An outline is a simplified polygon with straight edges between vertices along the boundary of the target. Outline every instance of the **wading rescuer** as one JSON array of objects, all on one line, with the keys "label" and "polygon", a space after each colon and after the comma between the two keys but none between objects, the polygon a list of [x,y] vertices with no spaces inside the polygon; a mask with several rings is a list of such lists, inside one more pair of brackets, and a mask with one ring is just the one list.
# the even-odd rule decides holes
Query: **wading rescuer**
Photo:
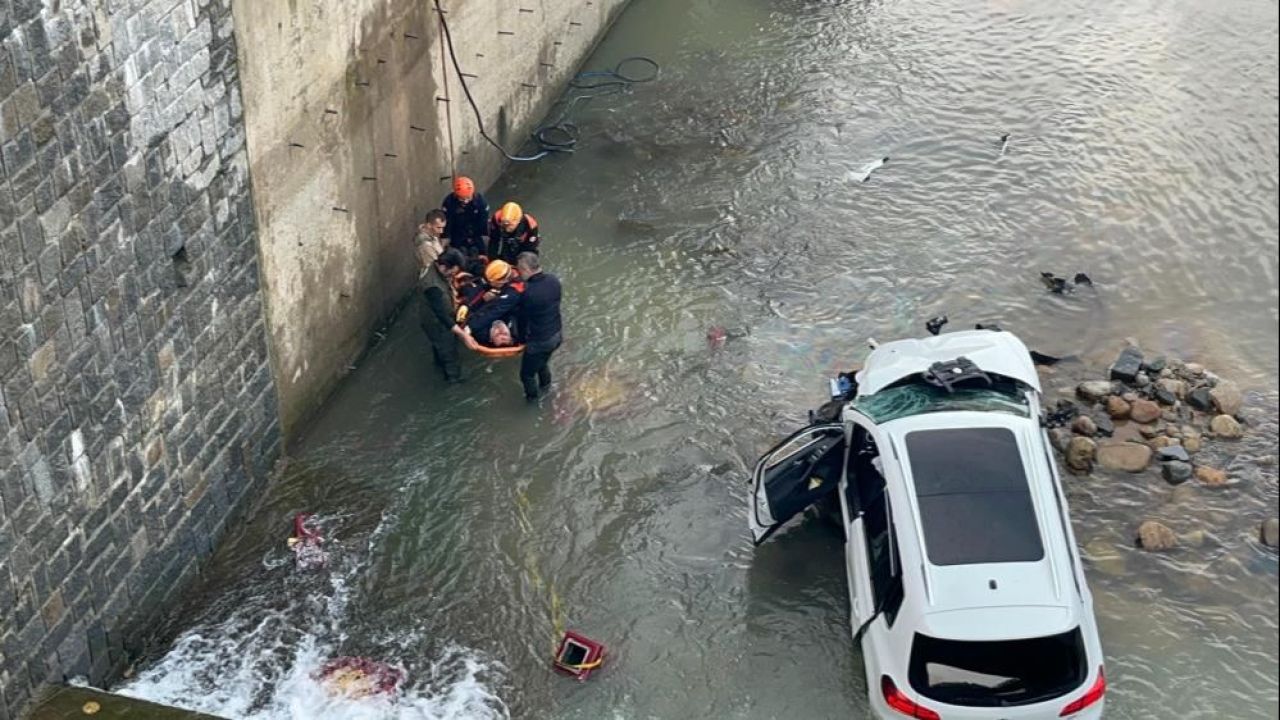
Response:
[{"label": "wading rescuer", "polygon": [[477,192],[471,179],[460,175],[453,181],[453,190],[442,202],[442,208],[446,216],[446,225],[445,232],[451,246],[470,258],[485,254],[486,250],[489,214],[489,207],[483,195]]},{"label": "wading rescuer", "polygon": [[414,241],[414,245],[419,264],[419,276],[420,280],[430,269],[432,264],[449,245],[449,241],[445,236],[447,218],[443,211],[436,209],[428,212],[423,221],[419,226]]},{"label": "wading rescuer", "polygon": [[[485,267],[485,281],[488,287],[487,291],[473,302],[459,308],[456,317],[457,322],[452,331],[465,341],[469,338],[478,343],[494,347],[494,324],[499,323],[509,327],[520,305],[525,286],[518,273],[506,261],[494,260]],[[500,329],[497,338],[503,337]]]},{"label": "wading rescuer", "polygon": [[518,255],[523,252],[538,253],[540,241],[539,230],[537,220],[530,214],[524,212],[519,204],[508,202],[495,212],[488,226],[488,256],[492,259],[500,259],[513,264],[517,262]]},{"label": "wading rescuer", "polygon": [[524,278],[524,288],[516,315],[518,333],[526,349],[521,359],[520,376],[526,399],[531,402],[536,401],[552,382],[549,359],[562,342],[562,324],[560,310],[562,292],[561,283],[555,275],[542,272],[539,255],[533,252],[523,252],[518,256],[517,265],[520,276]]},{"label": "wading rescuer", "polygon": [[451,332],[456,312],[454,297],[455,282],[460,274],[465,259],[456,249],[447,249],[436,258],[422,278],[420,323],[431,344],[434,362],[444,374],[447,383],[458,383],[462,381],[461,370],[458,355],[458,338]]}]

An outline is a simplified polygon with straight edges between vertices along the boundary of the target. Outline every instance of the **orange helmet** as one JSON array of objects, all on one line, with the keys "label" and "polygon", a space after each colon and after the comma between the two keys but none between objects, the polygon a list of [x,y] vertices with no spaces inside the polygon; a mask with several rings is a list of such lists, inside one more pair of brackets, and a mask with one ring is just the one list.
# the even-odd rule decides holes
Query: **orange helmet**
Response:
[{"label": "orange helmet", "polygon": [[463,176],[457,176],[453,182],[453,193],[462,199],[467,200],[471,199],[474,195],[475,191],[474,183],[470,178]]},{"label": "orange helmet", "polygon": [[524,215],[521,206],[513,202],[508,202],[501,207],[497,214],[498,221],[503,224],[514,224],[520,222]]},{"label": "orange helmet", "polygon": [[493,260],[485,267],[485,278],[488,282],[493,283],[501,282],[507,279],[511,272],[511,268],[510,264],[502,260]]}]

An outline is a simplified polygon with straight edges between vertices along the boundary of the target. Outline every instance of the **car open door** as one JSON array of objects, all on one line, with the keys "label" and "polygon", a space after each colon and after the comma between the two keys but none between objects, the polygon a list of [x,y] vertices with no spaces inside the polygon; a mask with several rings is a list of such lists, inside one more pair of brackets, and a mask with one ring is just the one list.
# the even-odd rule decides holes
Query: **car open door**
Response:
[{"label": "car open door", "polygon": [[862,413],[850,408],[844,412],[851,429],[845,476],[841,500],[847,522],[846,565],[849,582],[852,626],[856,640],[862,640],[863,631],[883,613],[891,622],[902,602],[902,573],[885,474],[882,453],[890,452],[874,423]]},{"label": "car open door", "polygon": [[837,489],[844,464],[845,436],[843,423],[825,423],[809,426],[793,434],[761,457],[756,464],[752,478],[752,490],[748,516],[754,542],[758,545],[788,520],[818,500]]}]

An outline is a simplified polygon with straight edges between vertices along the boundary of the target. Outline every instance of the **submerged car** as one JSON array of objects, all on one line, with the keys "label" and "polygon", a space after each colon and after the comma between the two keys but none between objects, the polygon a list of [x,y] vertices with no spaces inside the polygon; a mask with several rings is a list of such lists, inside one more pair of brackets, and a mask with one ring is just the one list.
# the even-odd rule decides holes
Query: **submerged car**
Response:
[{"label": "submerged car", "polygon": [[1027,347],[1013,334],[997,331],[970,331],[883,344],[872,351],[864,366],[807,427],[797,431],[757,461],[748,522],[757,546],[789,520],[814,505],[835,506],[843,529],[854,641],[863,653],[871,706],[878,717],[1004,720],[1101,717],[1106,686],[1102,652],[1092,606],[1056,465],[1040,420],[1040,382]]}]

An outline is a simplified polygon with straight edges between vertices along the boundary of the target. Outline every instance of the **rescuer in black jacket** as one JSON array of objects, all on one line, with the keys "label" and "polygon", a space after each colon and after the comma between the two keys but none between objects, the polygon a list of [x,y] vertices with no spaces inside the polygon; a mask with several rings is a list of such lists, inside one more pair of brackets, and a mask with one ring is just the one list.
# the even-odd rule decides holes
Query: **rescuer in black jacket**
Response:
[{"label": "rescuer in black jacket", "polygon": [[552,379],[548,360],[562,342],[562,324],[560,310],[562,292],[560,280],[554,275],[542,272],[538,253],[524,252],[518,256],[517,263],[518,271],[525,281],[525,286],[516,315],[517,329],[525,346],[521,361],[520,378],[528,401],[536,401],[541,393],[551,384]]},{"label": "rescuer in black jacket", "polygon": [[485,254],[488,240],[489,207],[483,195],[475,191],[474,184],[469,178],[460,176],[454,180],[452,192],[442,200],[442,208],[447,218],[445,233],[450,242],[449,246],[472,258]]}]

